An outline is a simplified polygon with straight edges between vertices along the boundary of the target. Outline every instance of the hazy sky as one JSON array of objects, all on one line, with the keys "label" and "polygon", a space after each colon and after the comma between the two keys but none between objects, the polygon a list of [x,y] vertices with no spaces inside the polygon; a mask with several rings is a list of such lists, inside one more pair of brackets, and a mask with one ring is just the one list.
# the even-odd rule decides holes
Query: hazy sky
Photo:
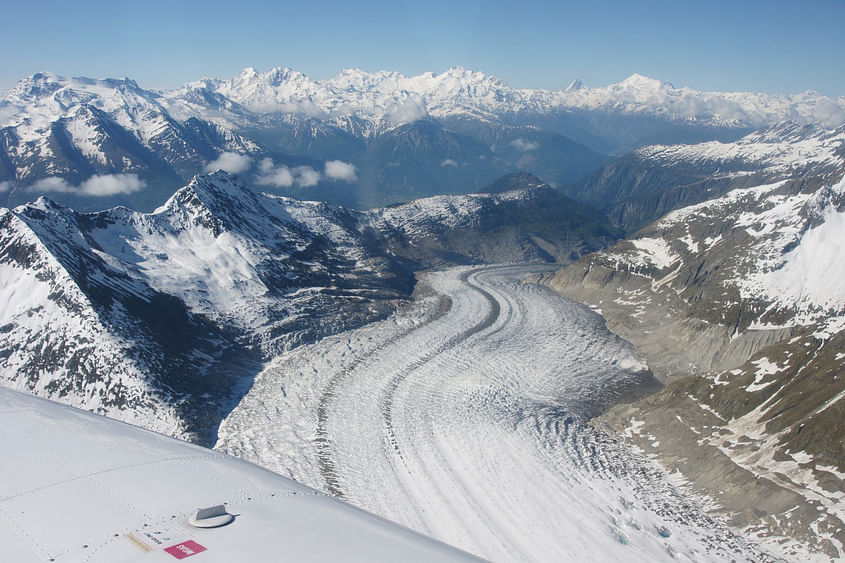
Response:
[{"label": "hazy sky", "polygon": [[0,36],[4,51],[0,60],[0,89],[6,89],[21,78],[43,70],[70,76],[131,77],[147,88],[171,88],[204,76],[231,77],[248,65],[263,71],[275,66],[291,67],[315,79],[326,79],[349,67],[370,71],[395,70],[411,75],[427,71],[440,72],[457,65],[497,76],[514,87],[561,89],[576,77],[593,87],[620,81],[634,72],[700,90],[798,93],[810,88],[831,96],[845,95],[845,0],[671,0],[508,2],[496,0],[393,0],[281,2],[223,1],[78,1],[0,0]]}]

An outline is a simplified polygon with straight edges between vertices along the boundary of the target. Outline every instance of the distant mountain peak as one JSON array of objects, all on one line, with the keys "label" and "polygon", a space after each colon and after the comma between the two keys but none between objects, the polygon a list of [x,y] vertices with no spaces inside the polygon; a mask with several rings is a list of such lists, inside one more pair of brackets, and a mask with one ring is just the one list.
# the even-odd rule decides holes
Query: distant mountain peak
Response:
[{"label": "distant mountain peak", "polygon": [[51,72],[44,71],[33,74],[29,77],[22,80],[21,82],[26,83],[26,82],[35,83],[44,83],[59,82],[65,79]]},{"label": "distant mountain peak", "polygon": [[445,74],[468,81],[479,83],[486,83],[494,85],[501,88],[512,89],[506,83],[496,76],[484,73],[484,72],[467,69],[462,66],[455,66],[450,69]]},{"label": "distant mountain peak", "polygon": [[218,81],[222,86],[227,85],[230,90],[236,88],[254,87],[261,85],[264,87],[282,87],[290,83],[300,84],[313,82],[306,75],[298,71],[285,67],[280,66],[271,68],[265,72],[259,71],[253,67],[246,67],[234,77],[228,80]]},{"label": "distant mountain peak", "polygon": [[40,72],[18,81],[8,92],[8,97],[14,99],[28,100],[50,95],[62,87],[61,83],[65,79],[50,72]]},{"label": "distant mountain peak", "polygon": [[648,77],[638,73],[635,73],[630,76],[618,84],[620,86],[633,89],[659,91],[661,89],[665,86],[670,89],[674,89],[672,84]]},{"label": "distant mountain peak", "polygon": [[571,92],[581,90],[585,87],[581,79],[576,77],[567,87],[564,92]]},{"label": "distant mountain peak", "polygon": [[551,189],[543,180],[530,173],[522,171],[520,172],[509,174],[500,178],[478,193],[491,194],[503,193],[509,191],[545,187]]},{"label": "distant mountain peak", "polygon": [[481,72],[475,73],[471,71],[460,65],[456,65],[451,67],[446,71],[442,74],[446,74],[456,76],[463,76],[469,74],[476,74],[483,75]]}]

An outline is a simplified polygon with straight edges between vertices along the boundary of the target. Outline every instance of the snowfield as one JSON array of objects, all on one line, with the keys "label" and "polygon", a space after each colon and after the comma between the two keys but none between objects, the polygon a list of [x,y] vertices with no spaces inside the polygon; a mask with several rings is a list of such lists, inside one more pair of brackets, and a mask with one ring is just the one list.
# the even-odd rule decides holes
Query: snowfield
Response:
[{"label": "snowfield", "polygon": [[485,558],[497,561],[694,561],[770,560],[766,555],[705,513],[703,506],[687,496],[652,463],[588,424],[588,419],[608,405],[653,382],[650,372],[635,356],[631,345],[608,332],[601,317],[586,307],[564,299],[543,286],[520,282],[525,275],[542,271],[543,266],[498,266],[429,273],[422,284],[429,288],[409,308],[387,319],[286,352],[264,368],[247,394],[220,427],[216,449],[241,457]]}]

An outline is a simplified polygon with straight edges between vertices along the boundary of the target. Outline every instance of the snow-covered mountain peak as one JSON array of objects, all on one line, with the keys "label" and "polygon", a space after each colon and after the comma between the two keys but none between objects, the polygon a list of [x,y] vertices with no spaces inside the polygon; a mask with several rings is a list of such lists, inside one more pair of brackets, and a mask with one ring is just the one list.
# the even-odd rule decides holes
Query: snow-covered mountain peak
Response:
[{"label": "snow-covered mountain peak", "polygon": [[62,87],[61,83],[64,79],[50,72],[40,72],[28,77],[20,80],[11,88],[7,94],[7,99],[33,100],[50,95]]},{"label": "snow-covered mountain peak", "polygon": [[243,68],[239,74],[235,78],[235,80],[246,80],[253,79],[258,76],[259,72],[253,66],[249,66]]},{"label": "snow-covered mountain peak", "polygon": [[474,71],[458,65],[450,68],[437,76],[457,80],[465,83],[472,82],[478,83],[487,81],[500,82],[496,77],[486,75],[482,72],[478,71]]},{"label": "snow-covered mountain peak", "polygon": [[574,78],[570,83],[565,90],[565,92],[571,92],[583,89],[584,85],[580,78]]},{"label": "snow-covered mountain peak", "polygon": [[[233,78],[219,82],[216,86],[216,91],[254,111],[279,111],[290,109],[290,105],[307,99],[320,89],[320,84],[312,80],[302,73],[285,67],[277,67],[262,73],[251,67],[247,67],[239,74]],[[308,113],[295,111],[295,113]]]},{"label": "snow-covered mountain peak", "polygon": [[649,92],[657,92],[663,89],[674,89],[674,86],[670,83],[647,77],[638,73],[635,73],[624,80],[615,85],[620,88]]},{"label": "snow-covered mountain peak", "polygon": [[298,82],[310,79],[302,73],[286,67],[280,66],[274,67],[265,72],[259,71],[253,67],[246,67],[237,75],[228,81],[234,84],[242,86],[261,83],[278,86],[286,82]]},{"label": "snow-covered mountain peak", "polygon": [[222,170],[218,170],[209,174],[195,175],[186,186],[176,191],[160,209],[167,208],[172,208],[178,205],[187,199],[197,196],[201,197],[205,196],[209,196],[213,197],[217,194],[230,194],[241,189],[246,189],[241,182],[237,180],[228,172]]},{"label": "snow-covered mountain peak", "polygon": [[[397,88],[400,81],[406,78],[403,74],[392,71],[379,71],[374,73],[368,72],[358,68],[352,69],[343,69],[339,74],[325,82],[325,83],[341,89],[348,90],[372,88],[383,90],[392,90]],[[390,85],[386,88],[385,89],[385,85]]]},{"label": "snow-covered mountain peak", "polygon": [[[301,201],[254,191],[239,178],[221,170],[210,174],[196,175],[187,185],[176,192],[167,203],[147,217],[181,233],[193,233],[191,237],[214,240],[214,245],[227,245],[238,239],[237,245],[244,256],[255,251],[252,247],[257,243],[273,253],[271,261],[286,261],[289,253],[305,249],[314,237],[324,237],[335,245],[344,246],[347,260],[362,254],[355,237],[358,237],[356,213],[328,203]],[[314,264],[314,269],[323,269],[321,265]]]},{"label": "snow-covered mountain peak", "polygon": [[161,207],[152,215],[175,217],[180,216],[196,225],[201,225],[217,233],[226,228],[248,225],[250,221],[249,217],[259,212],[261,204],[258,200],[258,194],[249,189],[241,180],[225,171],[219,170],[214,173],[194,176],[186,186],[180,189]]},{"label": "snow-covered mountain peak", "polygon": [[66,77],[47,72],[40,72],[19,81],[7,94],[7,101],[22,103],[37,103],[42,100],[53,96],[60,91],[67,91],[66,98],[105,97],[109,96],[113,91],[138,94],[144,92],[135,81],[127,77],[120,79],[111,78],[97,79],[86,77]]},{"label": "snow-covered mountain peak", "polygon": [[174,92],[189,90],[214,89],[221,81],[219,79],[212,77],[206,76],[198,80],[186,83],[180,88],[176,90],[172,90],[162,93],[167,94],[171,94]]},{"label": "snow-covered mountain peak", "polygon": [[40,210],[43,211],[48,211],[63,208],[63,207],[44,195],[38,197],[35,201],[16,208],[15,211],[18,212],[27,208]]},{"label": "snow-covered mountain peak", "polygon": [[134,80],[128,78],[120,79],[94,79],[83,77],[68,78],[49,73],[38,73],[19,82],[0,103],[0,107],[11,104],[17,111],[3,112],[0,127],[25,125],[18,133],[21,137],[27,138],[44,129],[57,120],[74,114],[81,105],[89,105],[108,113],[121,125],[137,129],[144,120],[141,116],[151,112],[161,114],[163,110],[158,101],[158,94],[141,89]]},{"label": "snow-covered mountain peak", "polygon": [[279,85],[285,82],[298,82],[311,80],[307,76],[300,72],[286,67],[274,67],[265,74],[267,81],[271,84]]},{"label": "snow-covered mountain peak", "polygon": [[419,85],[413,90],[422,95],[427,95],[448,92],[458,92],[464,95],[474,96],[482,98],[492,91],[498,91],[506,97],[513,99],[520,97],[517,91],[495,76],[472,70],[459,66],[455,66],[439,74],[423,75],[407,79],[413,84]]}]

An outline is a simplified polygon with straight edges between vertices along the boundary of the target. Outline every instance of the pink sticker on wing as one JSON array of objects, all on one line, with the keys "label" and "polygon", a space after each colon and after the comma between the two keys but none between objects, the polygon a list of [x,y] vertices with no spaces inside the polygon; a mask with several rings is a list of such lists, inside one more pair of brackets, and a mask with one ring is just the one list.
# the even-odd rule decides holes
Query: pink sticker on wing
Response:
[{"label": "pink sticker on wing", "polygon": [[195,555],[206,550],[205,547],[192,540],[188,540],[164,549],[163,550],[178,559],[183,559],[190,556]]}]

